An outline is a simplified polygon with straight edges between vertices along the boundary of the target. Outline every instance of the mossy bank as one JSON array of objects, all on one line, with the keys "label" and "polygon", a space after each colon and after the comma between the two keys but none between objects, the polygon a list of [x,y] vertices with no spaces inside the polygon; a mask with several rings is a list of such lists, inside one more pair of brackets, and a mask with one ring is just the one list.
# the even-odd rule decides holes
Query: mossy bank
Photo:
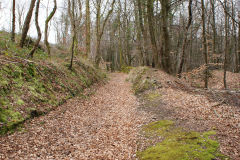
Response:
[{"label": "mossy bank", "polygon": [[96,69],[89,63],[85,60],[79,58],[74,61],[74,66],[72,70],[68,70],[69,62],[62,60],[61,63],[50,60],[42,60],[48,57],[45,52],[40,49],[39,48],[36,54],[37,57],[33,60],[28,60],[26,56],[32,47],[23,49],[16,47],[18,46],[7,39],[7,35],[1,35],[0,61],[0,134],[4,134],[15,129],[18,125],[22,123],[26,120],[34,117],[48,113],[51,110],[65,102],[66,100],[75,96],[81,95],[84,89],[104,78],[105,76],[102,72]]},{"label": "mossy bank", "polygon": [[210,131],[202,133],[191,131],[193,132],[185,131],[181,128],[175,126],[173,121],[165,120],[153,122],[143,127],[143,134],[149,139],[156,136],[161,137],[161,141],[149,147],[142,151],[139,151],[137,155],[139,159],[144,160],[206,160],[221,159],[225,160],[229,158],[223,155],[219,151],[219,143],[210,136],[216,135],[215,131]]}]

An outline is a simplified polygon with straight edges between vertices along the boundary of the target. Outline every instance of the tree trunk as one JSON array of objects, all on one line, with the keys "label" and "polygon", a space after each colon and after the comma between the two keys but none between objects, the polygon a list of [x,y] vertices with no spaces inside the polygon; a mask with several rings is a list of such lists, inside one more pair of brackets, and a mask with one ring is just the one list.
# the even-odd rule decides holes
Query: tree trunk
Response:
[{"label": "tree trunk", "polygon": [[67,46],[67,38],[69,34],[68,32],[69,30],[69,21],[68,16],[64,15],[64,28],[63,41],[63,45],[66,46]]},{"label": "tree trunk", "polygon": [[162,57],[161,62],[162,60],[162,66],[165,71],[169,73],[172,73],[172,69],[170,55],[170,44],[168,28],[168,16],[170,8],[169,5],[169,0],[161,0],[161,4],[162,22],[162,28],[161,32],[162,37],[161,40],[162,38],[161,44],[162,42],[162,50],[161,48],[162,53]]},{"label": "tree trunk", "polygon": [[[238,69],[237,70],[238,73],[240,70],[240,25],[238,25],[239,29],[238,27],[238,60],[237,64],[238,68],[237,66]],[[238,18],[240,23],[240,8],[238,12]],[[239,1],[239,3],[240,3],[240,2]]]},{"label": "tree trunk", "polygon": [[[144,24],[143,17],[147,17],[143,15],[145,14],[144,8],[145,10],[145,4],[144,6],[141,0],[137,0],[138,12],[139,27],[141,32],[138,34],[140,34],[140,38],[141,38],[141,34],[142,34],[143,40],[143,45],[141,47],[142,63],[141,61],[142,65],[149,65],[148,62],[149,60],[148,59],[149,55],[146,51],[147,45],[147,33],[145,27],[144,29]],[[142,45],[142,40],[140,42]],[[147,53],[148,55],[146,55]]]},{"label": "tree trunk", "polygon": [[75,0],[72,0],[72,1],[72,5],[70,0],[68,0],[68,1],[68,13],[70,18],[71,24],[72,36],[71,51],[71,59],[69,69],[72,70],[73,64],[74,55],[75,47],[76,31],[75,18],[74,14],[75,14],[74,10],[75,4]]},{"label": "tree trunk", "polygon": [[213,56],[216,52],[216,38],[217,34],[216,31],[216,27],[215,12],[215,2],[216,4],[215,0],[210,0],[211,5],[212,17],[212,23],[213,37],[213,45],[212,50]]},{"label": "tree trunk", "polygon": [[57,9],[57,4],[56,0],[54,0],[54,7],[52,11],[48,17],[47,18],[45,22],[45,26],[44,37],[44,43],[47,50],[48,55],[50,56],[51,55],[50,46],[48,40],[48,25],[50,21],[54,15]]},{"label": "tree trunk", "polygon": [[[144,59],[143,55],[144,53],[142,45],[141,29],[140,24],[140,20],[139,16],[140,16],[139,8],[140,10],[139,6],[135,3],[138,3],[138,1],[139,1],[141,0],[137,0],[137,2],[135,0],[134,3],[134,12],[136,19],[135,17],[135,22],[137,34],[137,47],[139,51],[139,60],[138,65],[143,66],[144,64]],[[137,8],[136,6],[137,6],[138,6]]]},{"label": "tree trunk", "polygon": [[160,65],[158,59],[158,51],[156,41],[154,30],[153,17],[154,16],[153,9],[153,0],[147,0],[147,12],[148,20],[149,30],[151,42],[152,50],[153,54],[152,67],[159,67]]},{"label": "tree trunk", "polygon": [[121,32],[121,16],[120,18],[121,14],[121,10],[122,12],[120,4],[121,3],[120,0],[119,0],[119,4],[118,15],[118,45],[119,59],[119,68],[121,71],[123,64],[124,66],[124,60],[122,48]]},{"label": "tree trunk", "polygon": [[89,58],[90,58],[91,48],[91,22],[90,13],[90,9],[89,0],[86,0],[86,52]]},{"label": "tree trunk", "polygon": [[31,0],[30,8],[29,9],[26,17],[24,23],[22,34],[20,42],[20,47],[23,48],[25,40],[26,40],[27,34],[29,29],[30,21],[31,23],[32,14],[36,0]]},{"label": "tree trunk", "polygon": [[232,21],[232,31],[233,43],[234,49],[233,62],[234,66],[233,67],[233,71],[236,73],[238,73],[238,58],[237,43],[237,29],[235,21],[235,16],[236,18],[235,13],[234,4],[233,0],[231,1],[232,13],[232,17],[231,15]]},{"label": "tree trunk", "polygon": [[185,50],[187,46],[188,35],[188,31],[191,25],[192,21],[192,0],[189,0],[189,4],[188,8],[189,16],[188,23],[186,29],[186,33],[183,44],[182,49],[182,58],[180,64],[179,70],[178,71],[178,75],[180,79],[181,75],[183,68],[184,62],[186,57],[185,54]]},{"label": "tree trunk", "polygon": [[205,84],[205,88],[208,88],[208,78],[209,74],[208,67],[208,59],[207,46],[206,37],[206,33],[205,18],[205,7],[204,0],[201,0],[202,16],[202,30],[203,46],[203,51],[205,62],[205,68],[206,66],[205,73],[205,79],[204,77]]},{"label": "tree trunk", "polygon": [[99,1],[97,1],[97,6],[96,21],[96,36],[97,40],[96,45],[96,57],[95,62],[97,66],[98,67],[99,67],[100,59],[101,58],[100,51],[100,40],[101,42],[100,34],[100,20],[101,16],[100,18],[101,14],[100,16],[101,12],[101,2]]},{"label": "tree trunk", "polygon": [[18,24],[19,28],[19,33],[21,33],[23,29],[22,23],[22,19],[24,12],[25,6],[24,5],[22,6],[18,5],[16,9],[17,9]]},{"label": "tree trunk", "polygon": [[224,88],[227,89],[227,81],[226,83],[227,74],[226,76],[227,68],[228,62],[227,64],[228,58],[227,60],[228,56],[228,45],[229,47],[228,42],[229,44],[228,39],[228,26],[229,28],[228,23],[228,16],[227,11],[228,9],[227,2],[228,1],[224,0],[224,6],[225,10],[224,8],[225,16],[225,46],[224,61],[224,76],[223,80],[224,84]]},{"label": "tree trunk", "polygon": [[100,50],[101,40],[105,27],[106,24],[109,18],[112,13],[114,8],[115,0],[113,0],[111,4],[111,8],[108,12],[103,22],[102,27],[101,26],[101,1],[97,1],[96,3],[97,3],[96,9],[97,7],[96,20],[96,34],[97,40],[96,45],[97,43],[96,48],[96,57],[95,59],[96,67],[99,67],[99,64],[101,59],[101,55]]},{"label": "tree trunk", "polygon": [[41,39],[41,32],[38,21],[39,8],[40,4],[40,0],[37,1],[37,2],[35,14],[35,25],[37,30],[38,36],[38,38],[36,42],[35,43],[34,47],[29,54],[30,57],[33,58],[34,53],[38,47],[39,45],[39,43]]},{"label": "tree trunk", "polygon": [[11,41],[14,42],[15,42],[15,21],[16,17],[15,10],[15,0],[13,0],[12,3],[13,3],[12,6],[12,26],[11,37]]}]

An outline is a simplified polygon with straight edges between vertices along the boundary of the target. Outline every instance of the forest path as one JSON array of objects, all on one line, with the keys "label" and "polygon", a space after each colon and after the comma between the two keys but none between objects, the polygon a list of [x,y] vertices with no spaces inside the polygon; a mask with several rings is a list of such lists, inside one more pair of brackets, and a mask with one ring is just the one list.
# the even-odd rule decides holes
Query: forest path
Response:
[{"label": "forest path", "polygon": [[118,73],[114,73],[110,75],[110,81],[105,85],[98,88],[95,94],[85,100],[78,98],[74,98],[55,110],[44,116],[33,119],[31,122],[27,122],[26,132],[19,133],[19,132],[4,137],[0,137],[0,159],[105,159],[135,159],[137,146],[138,127],[143,123],[145,116],[137,111],[138,103],[136,98],[131,91],[131,84],[125,80],[127,76],[126,74]]}]

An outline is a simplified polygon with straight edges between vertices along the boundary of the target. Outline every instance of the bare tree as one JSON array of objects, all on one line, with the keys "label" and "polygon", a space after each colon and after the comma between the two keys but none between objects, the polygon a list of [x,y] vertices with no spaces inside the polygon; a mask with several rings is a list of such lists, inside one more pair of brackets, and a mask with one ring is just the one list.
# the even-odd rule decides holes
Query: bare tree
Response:
[{"label": "bare tree", "polygon": [[[209,62],[217,63],[216,67],[220,67],[224,61],[223,53],[225,52],[225,32],[226,26],[223,19],[225,9],[223,0],[203,0],[199,1],[187,0],[182,1],[176,0],[161,0],[157,1],[153,0],[111,0],[106,1],[100,0],[95,1],[87,0],[75,0],[74,18],[75,24],[75,40],[73,41],[74,36],[73,32],[71,18],[63,8],[61,19],[58,22],[58,27],[57,36],[61,45],[73,44],[72,59],[79,50],[84,50],[88,56],[91,54],[91,43],[94,48],[94,52],[96,67],[101,59],[108,62],[112,62],[113,68],[118,69],[125,65],[131,65],[135,66],[152,64],[153,67],[158,67],[169,73],[176,73],[180,76],[183,71],[187,72],[204,64],[206,68],[204,76],[205,87],[208,88],[209,69],[215,69],[215,65]],[[231,0],[232,8],[226,12],[228,16],[228,54],[227,58],[228,62],[232,61],[235,63],[228,63],[228,69],[236,72],[239,67],[239,36],[237,14],[236,0]],[[76,6],[80,2],[85,5],[84,24],[79,21],[80,14],[77,9],[82,5]],[[95,41],[91,41],[92,37],[91,32],[91,23],[95,27],[94,38]],[[91,13],[95,14],[97,18],[91,19]],[[118,7],[114,11],[115,1],[117,2]],[[95,8],[92,8],[90,3],[93,3]],[[70,25],[72,33],[70,34],[69,29]],[[72,13],[72,5],[71,7],[71,15]]]},{"label": "bare tree", "polygon": [[202,31],[203,47],[203,51],[205,62],[205,79],[204,77],[205,84],[205,88],[208,88],[208,78],[209,74],[208,67],[208,57],[207,48],[206,33],[206,27],[205,20],[206,22],[205,13],[205,7],[204,0],[201,0],[202,17]]},{"label": "bare tree", "polygon": [[231,36],[233,37],[232,44],[234,49],[233,50],[234,54],[233,52],[233,63],[235,66],[233,67],[233,71],[236,73],[238,73],[238,58],[237,43],[237,26],[235,22],[235,17],[236,17],[235,13],[234,2],[235,1],[231,0],[231,10],[232,14],[231,18],[232,22],[232,34]]},{"label": "bare tree", "polygon": [[13,0],[12,3],[12,25],[11,38],[12,42],[15,42],[15,21],[16,17],[15,10],[15,4],[16,6],[15,0]]},{"label": "bare tree", "polygon": [[51,55],[50,46],[48,40],[48,29],[49,29],[48,25],[55,13],[57,9],[57,4],[56,0],[54,0],[54,7],[52,11],[47,18],[45,22],[45,26],[44,37],[44,43],[46,47],[48,55]]},{"label": "bare tree", "polygon": [[39,9],[40,4],[40,0],[37,0],[36,8],[35,15],[35,25],[38,33],[38,37],[33,48],[29,54],[30,57],[33,58],[34,53],[38,47],[39,45],[39,43],[41,39],[41,32],[38,21]]},{"label": "bare tree", "polygon": [[97,67],[99,67],[99,65],[101,58],[100,50],[101,40],[102,36],[104,32],[105,26],[109,18],[112,13],[114,8],[115,0],[112,1],[111,6],[111,7],[103,21],[102,26],[101,23],[101,14],[102,2],[103,1],[99,0],[96,3],[96,11],[97,9],[96,18],[96,35],[97,39],[96,46],[96,55],[95,62]]},{"label": "bare tree", "polygon": [[91,49],[91,24],[90,9],[89,0],[85,0],[86,4],[86,23],[85,21],[86,25],[86,53],[88,56],[89,57],[90,57]]},{"label": "bare tree", "polygon": [[68,0],[68,13],[70,17],[71,27],[72,36],[71,49],[71,60],[69,68],[71,70],[73,66],[74,51],[75,49],[74,50],[75,45],[76,33],[75,16],[75,0],[72,0],[72,4],[70,0]]},{"label": "bare tree", "polygon": [[223,80],[224,84],[224,88],[227,89],[226,74],[227,68],[228,62],[227,64],[228,59],[227,59],[229,47],[228,34],[229,30],[228,27],[229,29],[228,19],[229,21],[228,16],[228,7],[227,2],[228,1],[224,0],[224,6],[225,10],[224,8],[225,18],[225,45],[224,60],[224,76]]},{"label": "bare tree", "polygon": [[31,0],[30,7],[28,11],[27,15],[24,22],[22,34],[20,42],[20,47],[23,48],[24,44],[24,43],[26,39],[30,24],[31,20],[34,7],[36,0]]},{"label": "bare tree", "polygon": [[25,15],[25,3],[21,4],[18,4],[16,9],[17,9],[18,24],[19,28],[19,32],[21,32],[23,29],[23,24],[22,24],[24,13]]},{"label": "bare tree", "polygon": [[[237,67],[236,72],[239,72],[240,70],[240,25],[238,25],[239,29],[238,27],[238,47],[237,62],[236,63]],[[238,0],[238,6],[237,4],[238,8],[238,20],[240,23],[240,0]]]},{"label": "bare tree", "polygon": [[158,50],[155,36],[154,31],[153,16],[154,18],[153,7],[153,0],[148,0],[147,3],[147,7],[148,23],[149,31],[150,35],[151,43],[153,54],[152,67],[161,67],[159,66],[160,64],[158,58],[159,58],[158,54]]},{"label": "bare tree", "polygon": [[167,0],[161,0],[161,7],[162,19],[161,24],[162,22],[161,35],[161,44],[162,42],[161,51],[161,56],[162,66],[165,71],[169,73],[172,73],[172,69],[170,53],[170,42],[171,44],[169,37],[168,23],[170,7],[169,2],[171,1]]},{"label": "bare tree", "polygon": [[146,55],[147,41],[148,40],[147,37],[147,31],[144,26],[144,22],[148,21],[145,19],[144,21],[144,17],[146,17],[145,10],[145,2],[141,0],[137,0],[138,14],[139,18],[138,16],[139,20],[139,25],[142,33],[143,41],[144,42],[142,48],[143,64],[145,65],[149,65],[149,60],[147,58],[149,55],[150,54]]},{"label": "bare tree", "polygon": [[189,14],[188,25],[187,23],[186,30],[186,34],[183,42],[182,49],[182,56],[179,69],[178,72],[179,77],[180,79],[181,75],[182,72],[185,59],[186,58],[185,51],[187,45],[188,35],[188,31],[191,25],[192,21],[192,0],[189,0],[188,10]]}]

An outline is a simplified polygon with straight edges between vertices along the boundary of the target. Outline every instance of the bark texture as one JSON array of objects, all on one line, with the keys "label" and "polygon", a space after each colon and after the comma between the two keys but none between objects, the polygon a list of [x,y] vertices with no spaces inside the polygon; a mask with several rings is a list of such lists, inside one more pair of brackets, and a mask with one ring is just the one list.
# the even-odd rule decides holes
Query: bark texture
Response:
[{"label": "bark texture", "polygon": [[41,38],[42,35],[41,32],[38,21],[39,10],[40,2],[42,0],[38,0],[36,5],[35,18],[35,25],[37,30],[38,36],[38,37],[35,43],[34,47],[29,54],[29,55],[32,59],[35,52],[39,45]]},{"label": "bark texture", "polygon": [[20,42],[20,47],[23,48],[24,44],[24,43],[26,39],[30,24],[32,16],[33,11],[35,4],[36,0],[31,0],[30,7],[28,11],[27,15],[24,22],[22,34]]},{"label": "bark texture", "polygon": [[48,32],[49,26],[48,25],[51,20],[53,17],[57,9],[57,2],[58,1],[54,0],[54,7],[52,11],[47,18],[45,22],[45,26],[44,37],[44,43],[47,50],[48,55],[51,55],[50,46],[48,40]]},{"label": "bark texture", "polygon": [[12,27],[11,38],[12,42],[15,42],[15,21],[16,17],[15,10],[15,0],[13,0],[12,3],[13,3],[12,6]]}]

